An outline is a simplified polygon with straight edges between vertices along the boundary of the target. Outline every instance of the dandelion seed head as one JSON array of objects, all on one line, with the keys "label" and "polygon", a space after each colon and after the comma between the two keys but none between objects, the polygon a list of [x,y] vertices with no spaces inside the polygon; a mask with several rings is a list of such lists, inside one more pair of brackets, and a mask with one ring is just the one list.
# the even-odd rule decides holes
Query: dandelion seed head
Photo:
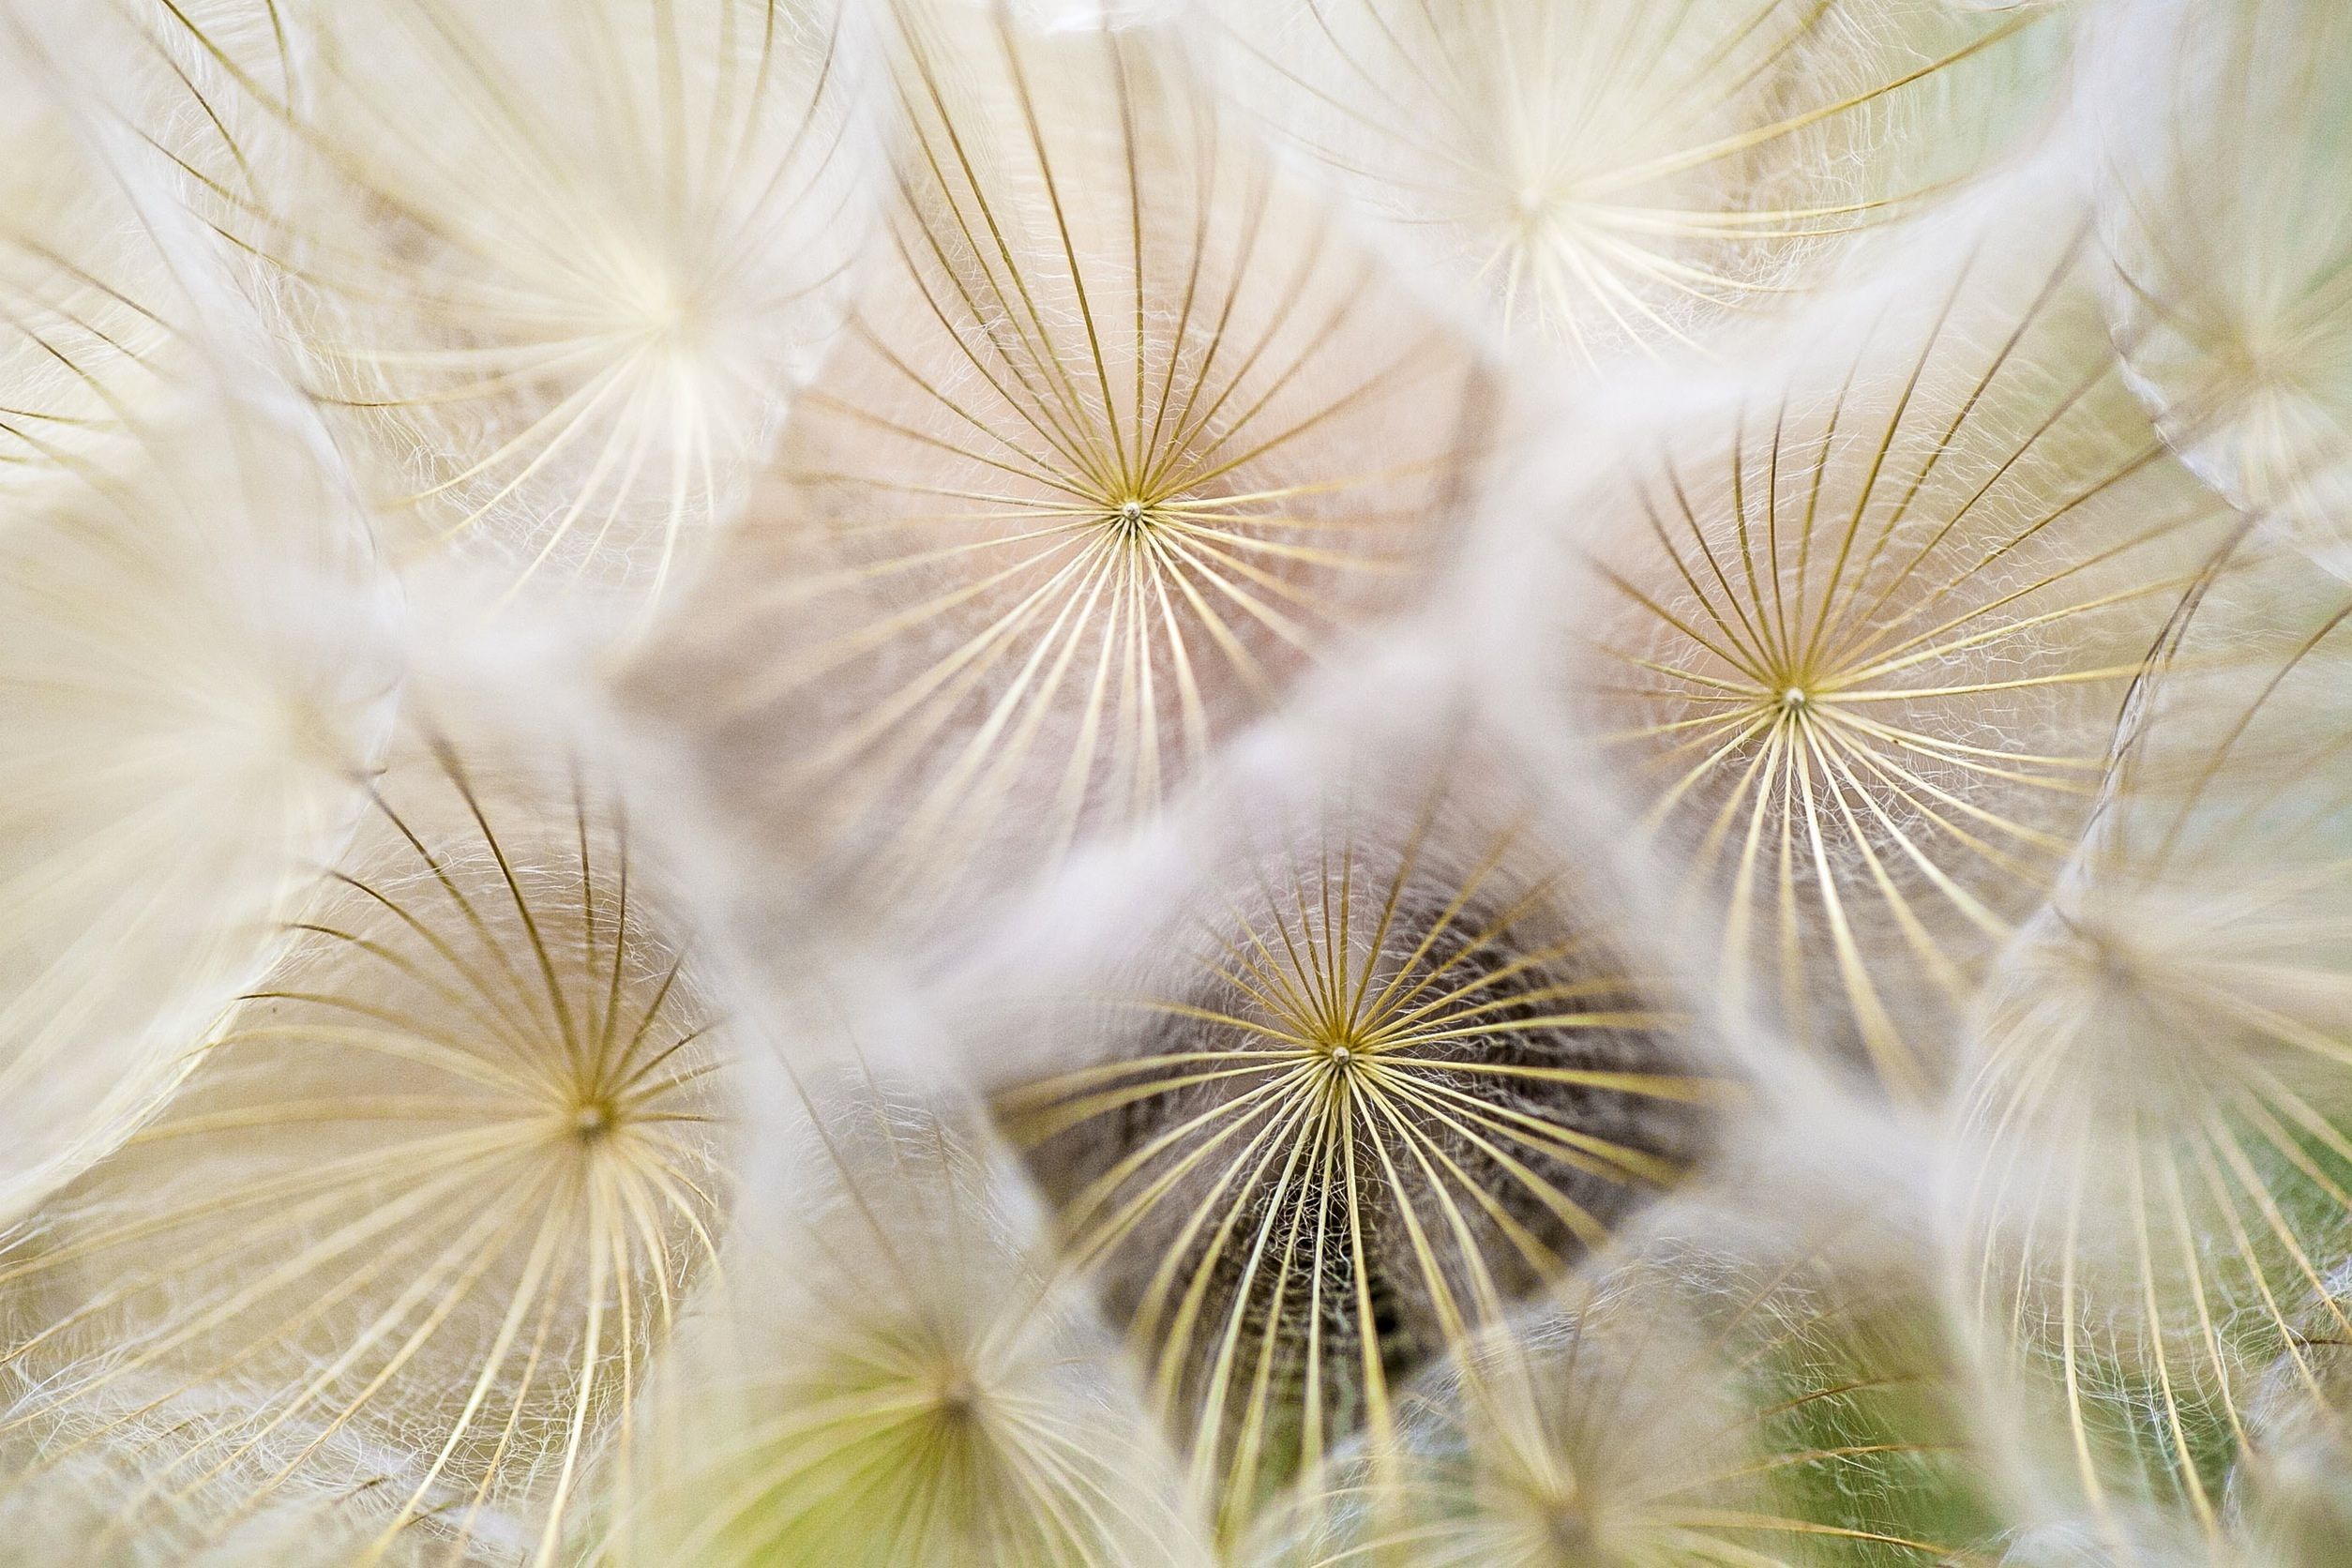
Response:
[{"label": "dandelion seed head", "polygon": [[1972,1142],[1963,1197],[1972,1306],[2013,1375],[2028,1424],[2043,1416],[2087,1510],[2120,1532],[2129,1498],[2150,1497],[2167,1515],[2215,1528],[2232,1517],[2261,1532],[2231,1495],[2257,1491],[2265,1427],[2290,1448],[2299,1398],[2326,1408],[2347,1318],[2336,1278],[2352,1219],[2333,1161],[2352,1088],[2343,1071],[2342,780],[2325,761],[2344,746],[2342,588],[2254,533],[2213,565],[2130,715],[2100,817],[2053,900],[2004,953],[1981,1003],[1977,1069],[1963,1106]]},{"label": "dandelion seed head", "polygon": [[1918,1391],[1936,1376],[1941,1355],[1921,1280],[1862,1266],[1831,1239],[1852,1216],[1754,1250],[1713,1234],[1712,1220],[1680,1229],[1668,1199],[1656,1231],[1636,1228],[1554,1290],[1404,1390],[1395,1441],[1337,1453],[1256,1539],[1263,1561],[1302,1564],[1371,1554],[1381,1540],[1407,1539],[1431,1560],[1508,1564],[1515,1568],[1648,1568],[1718,1556],[1803,1552],[1809,1541],[1843,1535],[1884,1545],[1891,1560],[1930,1561],[1972,1544],[1987,1515],[1975,1467],[1952,1445],[1956,1412]]},{"label": "dandelion seed head", "polygon": [[[1725,998],[1850,1056],[1903,1094],[1928,1095],[1953,1065],[1952,1022],[1997,946],[2049,893],[2094,806],[2117,714],[2167,615],[2234,522],[2172,460],[2120,383],[2076,244],[2043,244],[2036,256],[1941,263],[1926,312],[1837,313],[1758,397],[1735,384],[1711,417],[1681,407],[1652,460],[1582,502],[1613,520],[1568,547],[1594,602],[1548,621],[1569,656],[1550,656],[1563,704],[1587,719],[1678,882],[1677,897],[1721,944]],[[1601,658],[1584,653],[1598,624]]]},{"label": "dandelion seed head", "polygon": [[1066,1278],[1057,1278],[1013,1169],[981,1139],[966,1110],[930,1101],[920,1084],[885,1066],[860,1081],[821,1072],[793,1091],[806,1120],[779,1122],[769,1146],[796,1145],[739,1217],[728,1287],[649,1390],[650,1440],[622,1518],[623,1541],[641,1531],[656,1553],[810,1561],[1137,1561],[1189,1568],[1207,1560],[1175,1494],[1174,1473],[1100,1328]]},{"label": "dandelion seed head", "polygon": [[[1225,114],[1165,31],[1035,37],[1002,13],[902,3],[882,8],[889,68],[902,113],[901,201],[849,333],[796,415],[729,559],[632,683],[640,703],[701,741],[709,776],[730,806],[778,824],[777,849],[849,905],[904,919],[1029,882],[1081,844],[1144,824],[1236,734],[1280,705],[1339,639],[1414,603],[1457,520],[1491,383],[1469,344],[1403,293],[1331,211]],[[693,713],[678,711],[680,689],[711,694]]]},{"label": "dandelion seed head", "polygon": [[730,1197],[725,1153],[731,1108],[724,1023],[611,800],[473,732],[463,748],[437,734],[405,739],[355,845],[290,930],[279,962],[236,1006],[175,1100],[113,1157],[46,1206],[27,1238],[0,1256],[0,1285],[55,1303],[47,1330],[7,1344],[0,1360],[29,1389],[9,1427],[100,1438],[147,1411],[218,1388],[224,1413],[154,1473],[157,1489],[208,1489],[229,1518],[279,1485],[329,1487],[337,1441],[386,1456],[378,1529],[386,1544],[410,1531],[467,1543],[509,1529],[534,1550],[555,1551],[605,1432],[715,1261]]},{"label": "dandelion seed head", "polygon": [[152,197],[84,140],[59,66],[19,27],[0,37],[0,130],[10,147],[0,188],[0,1218],[12,1220],[127,1137],[181,1080],[212,1023],[266,960],[269,932],[356,821],[400,680],[395,614],[359,516],[291,400],[260,370],[240,384],[213,363],[198,300],[217,279],[177,256],[142,202]]},{"label": "dandelion seed head", "polygon": [[1396,1390],[1602,1240],[1613,1221],[1679,1177],[1712,1085],[1685,1067],[1633,981],[1614,971],[1605,940],[1576,928],[1554,882],[1515,867],[1511,835],[1482,835],[1433,805],[1400,852],[1331,832],[1236,868],[1248,896],[1204,918],[1192,959],[1111,1029],[1094,1065],[1005,1091],[997,1107],[1057,1202],[1071,1255],[1099,1274],[1113,1315],[1126,1323],[1171,1429],[1188,1438],[1192,1482],[1229,1532],[1241,1530],[1283,1478],[1362,1427],[1386,1441]]},{"label": "dandelion seed head", "polygon": [[1984,16],[1880,3],[1681,0],[1631,7],[1609,0],[1472,0],[1438,10],[1399,0],[1345,0],[1309,5],[1232,0],[1214,11],[1233,90],[1366,210],[1388,222],[1397,250],[1426,265],[1449,296],[1483,299],[1506,333],[1588,364],[1697,342],[1718,316],[1762,307],[1803,286],[1826,253],[1908,213],[2013,135],[2018,108],[2046,92],[2056,34],[2026,15]]},{"label": "dandelion seed head", "polygon": [[165,173],[225,235],[392,532],[414,583],[482,614],[575,601],[573,619],[611,636],[641,630],[649,607],[698,565],[704,539],[740,505],[753,465],[845,309],[844,279],[864,231],[863,141],[849,106],[851,75],[837,0],[696,0],[653,8],[606,0],[445,8],[403,0],[249,8],[234,18],[183,7],[119,48],[151,81],[122,106],[163,153]]},{"label": "dandelion seed head", "polygon": [[2352,430],[2352,332],[2343,305],[2352,282],[2352,235],[2324,193],[2350,150],[2344,83],[2352,62],[2352,29],[2340,8],[2301,0],[2239,0],[2214,8],[2162,1],[2110,19],[2088,65],[2108,90],[2094,98],[2104,157],[2098,190],[2102,234],[2113,264],[2109,308],[2133,384],[2188,460],[2285,541],[2339,576],[2352,575],[2352,551],[2340,522],[2352,497],[2352,465],[2342,457]]}]

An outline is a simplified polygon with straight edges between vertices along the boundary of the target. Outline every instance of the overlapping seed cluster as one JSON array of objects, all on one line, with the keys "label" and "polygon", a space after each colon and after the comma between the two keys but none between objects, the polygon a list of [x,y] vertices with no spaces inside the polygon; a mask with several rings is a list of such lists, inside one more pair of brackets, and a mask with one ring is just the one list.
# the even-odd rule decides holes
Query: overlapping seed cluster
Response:
[{"label": "overlapping seed cluster", "polygon": [[2325,1566],[2352,1548],[2352,218],[2340,186],[2352,31],[2335,0],[0,0],[0,1557],[32,1565],[1736,1568],[2073,1562]]}]

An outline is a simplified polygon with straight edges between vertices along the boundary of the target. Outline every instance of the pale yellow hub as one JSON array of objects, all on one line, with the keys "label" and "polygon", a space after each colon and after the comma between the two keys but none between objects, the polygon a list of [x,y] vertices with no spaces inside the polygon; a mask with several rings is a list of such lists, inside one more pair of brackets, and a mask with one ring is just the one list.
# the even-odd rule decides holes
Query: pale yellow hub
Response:
[{"label": "pale yellow hub", "polygon": [[957,1370],[943,1379],[939,1389],[938,1401],[942,1413],[958,1417],[969,1415],[978,1402],[978,1390],[969,1373]]},{"label": "pale yellow hub", "polygon": [[1157,520],[1153,504],[1141,498],[1130,496],[1110,510],[1107,520],[1110,530],[1119,539],[1131,544],[1140,541]]}]

